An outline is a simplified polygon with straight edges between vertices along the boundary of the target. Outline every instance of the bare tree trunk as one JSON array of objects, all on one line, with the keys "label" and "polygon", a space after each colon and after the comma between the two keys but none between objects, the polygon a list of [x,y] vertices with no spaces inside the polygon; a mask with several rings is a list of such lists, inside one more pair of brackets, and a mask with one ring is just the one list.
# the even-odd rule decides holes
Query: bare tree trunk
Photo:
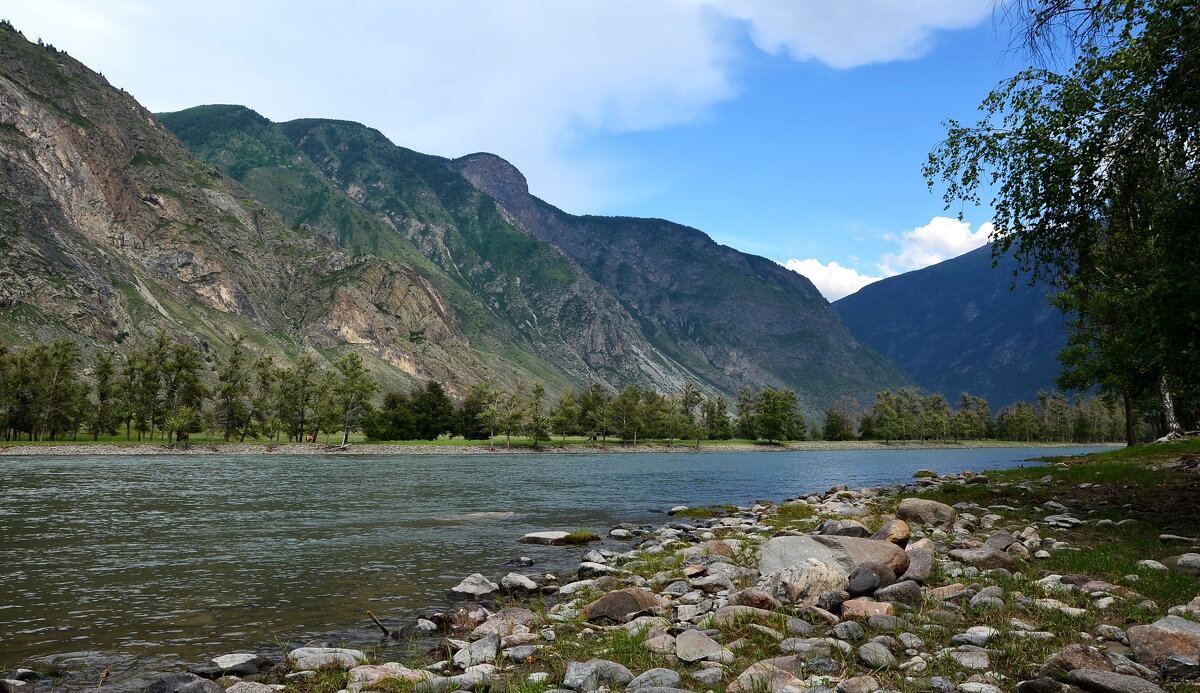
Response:
[{"label": "bare tree trunk", "polygon": [[1184,433],[1175,413],[1172,396],[1168,387],[1165,373],[1160,372],[1159,381],[1159,387],[1162,411],[1166,427],[1166,435],[1172,438],[1181,437]]},{"label": "bare tree trunk", "polygon": [[1123,401],[1125,417],[1125,424],[1126,442],[1128,447],[1134,447],[1137,443],[1135,438],[1134,425],[1134,419],[1130,396],[1127,392],[1123,394]]}]

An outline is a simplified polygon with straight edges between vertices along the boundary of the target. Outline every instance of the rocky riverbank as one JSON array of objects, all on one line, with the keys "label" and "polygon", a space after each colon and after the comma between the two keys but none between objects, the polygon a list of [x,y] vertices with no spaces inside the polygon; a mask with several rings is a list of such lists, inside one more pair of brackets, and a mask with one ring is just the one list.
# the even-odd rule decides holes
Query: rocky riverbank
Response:
[{"label": "rocky riverbank", "polygon": [[[355,443],[347,446],[318,444],[206,443],[168,445],[159,443],[40,443],[36,444],[0,443],[0,455],[30,455],[39,456],[62,455],[257,455],[275,454],[286,455],[327,454],[352,455],[509,454],[547,454],[757,452],[850,450],[955,449],[1013,447],[1015,443],[987,441],[931,442],[903,441],[886,443],[878,441],[807,441],[792,443],[766,444],[740,443],[708,443],[697,446],[688,443],[639,445],[609,444],[544,444],[535,448],[527,445],[474,445]],[[1021,443],[1020,447],[1079,447],[1068,443]]]},{"label": "rocky riverbank", "polygon": [[[263,693],[270,691],[497,691],[589,693],[604,690],[642,693],[771,691],[806,692],[928,691],[974,693],[1062,691],[1139,692],[1196,690],[1200,679],[1200,520],[1193,508],[1199,486],[1194,464],[1150,469],[1128,464],[1022,469],[984,475],[922,476],[910,485],[852,490],[842,486],[777,505],[761,504],[720,511],[680,509],[662,526],[616,525],[598,546],[562,548],[582,558],[572,576],[535,573],[530,567],[494,578],[472,574],[450,590],[464,605],[404,624],[403,635],[428,652],[405,661],[377,661],[370,652],[323,643],[289,650],[276,661],[252,653],[223,656],[150,684],[148,691]],[[10,673],[5,690],[38,693],[52,684],[31,671]]]}]

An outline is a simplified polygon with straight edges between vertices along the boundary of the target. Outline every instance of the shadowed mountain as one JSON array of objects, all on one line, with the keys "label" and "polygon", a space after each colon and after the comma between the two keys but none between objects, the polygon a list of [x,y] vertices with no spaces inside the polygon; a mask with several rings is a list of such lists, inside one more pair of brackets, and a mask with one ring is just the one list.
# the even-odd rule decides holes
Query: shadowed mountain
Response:
[{"label": "shadowed mountain", "polygon": [[986,398],[995,411],[1017,400],[1032,401],[1039,390],[1052,390],[1058,371],[1056,355],[1065,344],[1066,334],[1062,313],[1048,303],[1048,286],[1028,286],[1019,279],[1013,287],[1014,261],[1004,258],[993,268],[990,245],[935,265],[878,281],[832,304],[855,335],[894,361],[925,388],[954,400],[964,391]]}]

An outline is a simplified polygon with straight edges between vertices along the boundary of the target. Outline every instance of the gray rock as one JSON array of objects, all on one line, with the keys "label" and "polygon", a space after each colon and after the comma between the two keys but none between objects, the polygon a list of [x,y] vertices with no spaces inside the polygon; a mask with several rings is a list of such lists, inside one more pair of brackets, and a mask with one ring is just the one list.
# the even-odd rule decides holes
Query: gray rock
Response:
[{"label": "gray rock", "polygon": [[545,531],[529,533],[521,537],[518,541],[522,543],[546,545],[565,545],[565,540],[569,533],[564,531]]},{"label": "gray rock", "polygon": [[532,593],[538,590],[538,584],[527,576],[514,572],[510,572],[501,578],[500,585],[505,592],[519,594],[527,594]]},{"label": "gray rock", "polygon": [[957,517],[957,510],[945,504],[930,500],[913,498],[907,498],[902,500],[897,509],[896,516],[910,523],[946,529],[952,528]]},{"label": "gray rock", "polygon": [[721,668],[707,668],[698,670],[689,674],[689,677],[705,686],[712,687],[719,683],[724,678],[724,670]]},{"label": "gray rock", "polygon": [[627,686],[628,690],[651,687],[665,687],[672,688],[677,687],[681,680],[680,674],[670,669],[664,668],[656,668],[649,670],[634,678]]},{"label": "gray rock", "polygon": [[800,636],[806,636],[811,635],[814,631],[814,627],[808,622],[798,618],[789,618],[786,623],[786,628],[790,634]]},{"label": "gray rock", "polygon": [[623,665],[609,660],[599,659],[590,659],[585,664],[593,668],[600,683],[609,684],[610,687],[622,687],[632,681],[634,677],[631,671]]},{"label": "gray rock", "polygon": [[992,569],[1016,570],[1016,564],[1011,555],[993,547],[985,546],[980,548],[970,549],[957,549],[949,551],[949,556],[954,559],[985,570]]},{"label": "gray rock", "polygon": [[1084,669],[1077,669],[1070,672],[1069,677],[1077,686],[1093,693],[1166,693],[1163,689],[1155,684],[1141,678],[1113,672]]},{"label": "gray rock", "polygon": [[502,650],[501,653],[505,658],[511,661],[520,662],[524,661],[536,654],[540,648],[536,645],[521,645]]},{"label": "gray rock", "polygon": [[270,685],[257,682],[247,681],[238,681],[228,688],[225,689],[226,693],[277,693],[277,689]]},{"label": "gray rock", "polygon": [[885,669],[890,669],[896,667],[898,663],[894,655],[882,644],[873,642],[869,642],[859,647],[857,651],[857,658],[860,663],[869,668],[874,670]]},{"label": "gray rock", "polygon": [[450,596],[455,599],[466,600],[480,600],[495,596],[500,590],[500,586],[478,573],[475,573],[463,579],[460,583],[450,590]]},{"label": "gray rock", "polygon": [[802,661],[815,657],[828,655],[831,651],[831,644],[823,638],[787,638],[780,643],[780,650],[785,653],[797,655]]},{"label": "gray rock", "polygon": [[366,660],[365,654],[361,650],[342,648],[303,647],[294,649],[288,653],[288,659],[293,662],[294,670],[313,670],[331,666],[351,668]]},{"label": "gray rock", "polygon": [[1140,625],[1129,628],[1126,632],[1129,644],[1137,661],[1145,666],[1156,667],[1172,655],[1181,655],[1196,660],[1200,660],[1200,623],[1175,616],[1167,616],[1149,625]]},{"label": "gray rock", "polygon": [[895,573],[887,566],[877,562],[870,562],[856,565],[847,578],[847,592],[853,597],[873,594],[878,588],[887,586],[895,583],[896,579]]},{"label": "gray rock", "polygon": [[252,653],[239,653],[216,657],[202,664],[188,668],[187,672],[209,679],[215,679],[225,676],[250,676],[267,670],[275,665],[272,661]]},{"label": "gray rock", "polygon": [[951,644],[956,645],[966,645],[983,646],[991,639],[999,635],[999,631],[993,628],[985,626],[975,626],[967,629],[966,632],[954,635],[951,639]]},{"label": "gray rock", "polygon": [[852,642],[861,640],[866,637],[866,631],[861,625],[853,621],[844,621],[831,628],[829,632],[832,636],[838,639]]},{"label": "gray rock", "polygon": [[835,536],[842,536],[860,538],[866,538],[872,535],[870,530],[859,521],[851,519],[837,519],[835,520],[827,520],[821,523],[814,532],[815,534]]},{"label": "gray rock", "polygon": [[599,678],[595,667],[585,663],[576,661],[572,661],[567,664],[563,679],[563,684],[565,688],[582,693],[589,693],[596,690],[599,684]]},{"label": "gray rock", "polygon": [[687,662],[694,662],[703,660],[716,661],[732,660],[731,654],[721,645],[711,638],[697,630],[684,630],[676,636],[676,656],[681,660]]},{"label": "gray rock", "polygon": [[909,566],[906,572],[901,576],[901,580],[908,580],[923,584],[931,577],[936,567],[935,553],[932,549],[924,548],[909,548],[906,552],[909,559]]},{"label": "gray rock", "polygon": [[495,632],[471,643],[455,653],[452,660],[455,665],[465,669],[480,664],[495,661],[499,651],[501,636]]},{"label": "gray rock", "polygon": [[144,693],[224,693],[224,688],[215,682],[190,673],[163,675],[140,690]]},{"label": "gray rock", "polygon": [[867,627],[872,630],[879,631],[896,631],[904,627],[905,623],[901,618],[888,614],[875,614],[868,617],[867,622]]},{"label": "gray rock", "polygon": [[821,593],[816,600],[815,606],[827,612],[834,613],[840,611],[842,604],[851,598],[847,591],[838,589],[839,590],[831,590]]},{"label": "gray rock", "polygon": [[969,646],[962,646],[948,652],[947,655],[952,659],[960,666],[967,669],[978,671],[985,671],[991,668],[991,662],[988,653],[980,648]]},{"label": "gray rock", "polygon": [[880,684],[874,677],[868,676],[855,676],[844,680],[838,684],[836,689],[837,693],[873,693],[880,689]]},{"label": "gray rock", "polygon": [[[766,592],[779,601],[791,604],[814,604],[823,592],[843,589],[846,581],[845,574],[836,566],[815,558],[804,558],[795,563],[784,566],[778,570],[769,572],[763,588]],[[779,537],[768,542],[768,544],[779,539],[800,539],[804,537]]]},{"label": "gray rock", "polygon": [[902,574],[908,568],[908,558],[902,548],[888,542],[857,538],[818,535],[814,536],[781,536],[770,539],[760,549],[759,572],[765,576],[813,558],[834,567],[844,575],[848,575],[858,564],[872,562],[884,563],[896,574]]},{"label": "gray rock", "polygon": [[919,585],[912,581],[904,581],[880,589],[875,592],[874,597],[877,601],[894,602],[917,608],[923,603],[923,594]]},{"label": "gray rock", "polygon": [[1167,657],[1160,666],[1160,671],[1162,675],[1173,679],[1192,680],[1200,679],[1200,664],[1196,659],[1178,654]]}]

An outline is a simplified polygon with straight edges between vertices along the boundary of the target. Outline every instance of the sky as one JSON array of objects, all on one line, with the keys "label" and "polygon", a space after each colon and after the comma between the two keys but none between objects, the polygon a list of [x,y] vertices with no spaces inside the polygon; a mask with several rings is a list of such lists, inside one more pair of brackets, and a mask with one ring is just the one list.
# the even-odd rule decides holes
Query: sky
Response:
[{"label": "sky", "polygon": [[305,117],[345,118],[376,127],[398,145],[448,158],[489,150],[521,168],[534,194],[571,213],[665,218],[700,229],[720,243],[772,259],[810,278],[827,298],[834,301],[870,281],[934,264],[981,246],[991,230],[989,208],[945,208],[939,190],[930,191],[919,170],[951,117],[971,122],[988,90],[1025,65],[1011,48],[996,0],[361,0],[343,3],[306,0],[207,0],[201,3],[152,0],[7,0],[0,13],[32,40],[40,38],[87,64],[157,113],[211,103],[244,104],[276,122]]}]

